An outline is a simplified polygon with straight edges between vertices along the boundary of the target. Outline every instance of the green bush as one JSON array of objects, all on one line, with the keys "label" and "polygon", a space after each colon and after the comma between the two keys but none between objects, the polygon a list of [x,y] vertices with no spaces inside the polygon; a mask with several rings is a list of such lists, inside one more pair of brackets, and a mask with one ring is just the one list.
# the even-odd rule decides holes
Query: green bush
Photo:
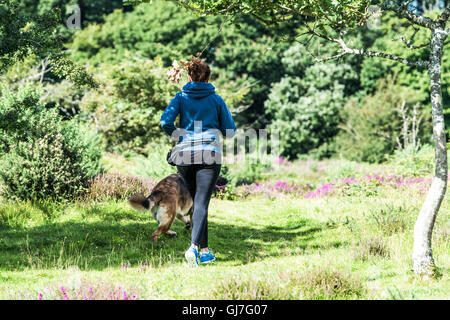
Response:
[{"label": "green bush", "polygon": [[407,176],[409,175],[418,177],[425,176],[433,174],[435,161],[434,148],[433,146],[428,144],[423,146],[418,150],[416,150],[411,146],[404,150],[397,150],[389,160],[389,164],[393,165],[397,173],[401,175]]},{"label": "green bush", "polygon": [[160,126],[160,118],[163,111],[168,105],[174,94],[178,91],[178,87],[166,79],[166,71],[163,67],[161,60],[131,59],[115,65],[103,64],[101,70],[95,77],[101,85],[100,90],[92,90],[85,95],[81,102],[81,109],[90,115],[91,123],[103,137],[107,151],[133,151],[144,154],[151,152],[148,142],[167,142],[168,140]]},{"label": "green bush", "polygon": [[98,138],[78,123],[76,119],[64,122],[55,109],[47,109],[39,104],[39,94],[35,92],[28,86],[16,93],[12,93],[3,88],[0,100],[0,181],[2,185],[1,193],[5,198],[18,199],[74,198],[87,184],[89,179],[97,175],[101,169],[101,149]]},{"label": "green bush", "polygon": [[50,199],[42,199],[37,201],[21,201],[8,205],[0,205],[0,226],[5,226],[11,228],[26,228],[35,225],[39,225],[45,221],[49,221],[58,217],[64,213],[64,210],[67,206],[63,203],[56,202]]},{"label": "green bush", "polygon": [[[374,163],[378,163],[386,161],[389,155],[394,153],[397,147],[397,139],[400,139],[403,126],[403,122],[402,117],[398,110],[405,101],[406,107],[410,112],[412,106],[416,104],[418,100],[417,94],[409,89],[405,87],[398,85],[392,80],[388,81],[381,81],[378,89],[374,94],[365,96],[361,98],[351,98],[341,111],[342,120],[341,129],[334,142],[338,155],[349,160],[358,161],[364,161]],[[423,109],[418,111],[424,116],[418,132],[422,142],[428,140],[429,125],[428,116]]]},{"label": "green bush", "polygon": [[311,267],[303,272],[295,271],[291,271],[274,274],[266,274],[258,276],[250,275],[233,276],[219,282],[212,292],[213,297],[217,299],[246,300],[292,300],[296,299],[321,300],[332,300],[357,299],[362,297],[368,292],[363,283],[362,279],[342,270],[323,267]]},{"label": "green bush", "polygon": [[358,77],[348,64],[330,64],[313,65],[305,71],[305,77],[286,77],[272,87],[269,98],[266,102],[266,113],[272,120],[269,126],[270,130],[280,130],[280,148],[281,154],[290,158],[296,158],[301,154],[305,154],[327,142],[338,133],[338,126],[341,120],[339,111],[344,102],[345,93]]},{"label": "green bush", "polygon": [[271,165],[260,162],[254,163],[251,161],[244,160],[237,163],[229,164],[222,164],[221,172],[221,176],[225,177],[229,181],[229,185],[234,186],[238,186],[244,184],[251,184],[261,179],[263,171]]},{"label": "green bush", "polygon": [[326,181],[331,182],[336,180],[343,179],[350,177],[354,177],[361,174],[361,170],[360,169],[361,165],[356,162],[346,160],[334,160],[332,163],[331,161],[325,173]]},{"label": "green bush", "polygon": [[380,207],[371,209],[367,214],[364,214],[364,219],[380,233],[384,236],[389,236],[396,233],[400,233],[406,230],[410,230],[413,219],[412,221],[411,217],[413,216],[412,211],[413,213],[416,209],[412,207],[398,206],[388,204]]},{"label": "green bush", "polygon": [[367,261],[369,258],[374,257],[387,258],[390,256],[390,252],[385,240],[383,236],[378,235],[376,236],[372,235],[370,236],[366,236],[361,239],[355,244],[353,246],[352,250],[354,259],[363,261]]},{"label": "green bush", "polygon": [[86,193],[84,193],[82,199],[86,201],[114,199],[126,199],[135,193],[141,193],[147,195],[149,195],[156,184],[156,181],[146,178],[120,174],[99,174],[92,180]]},{"label": "green bush", "polygon": [[167,154],[171,148],[168,144],[164,145],[162,144],[158,145],[154,144],[150,144],[148,148],[150,150],[147,156],[145,157],[141,155],[134,155],[129,158],[135,163],[134,173],[138,176],[152,178],[160,180],[167,176],[176,172],[177,171],[176,167],[172,166],[167,163],[166,158]]}]

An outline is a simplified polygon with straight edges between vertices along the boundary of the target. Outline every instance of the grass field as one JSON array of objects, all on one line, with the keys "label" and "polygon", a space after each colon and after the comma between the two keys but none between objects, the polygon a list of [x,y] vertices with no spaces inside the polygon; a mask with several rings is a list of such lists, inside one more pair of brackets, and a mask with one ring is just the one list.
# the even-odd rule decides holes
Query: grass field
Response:
[{"label": "grass field", "polygon": [[[415,277],[411,271],[412,231],[416,216],[425,197],[423,184],[416,183],[401,188],[382,183],[349,184],[334,195],[308,197],[281,192],[269,197],[266,193],[252,195],[234,200],[212,199],[209,211],[209,246],[215,251],[217,262],[197,268],[186,268],[184,254],[190,242],[190,235],[181,222],[175,221],[173,228],[179,235],[175,238],[164,236],[156,243],[149,241],[157,223],[148,213],[133,211],[124,199],[91,200],[65,204],[49,202],[39,203],[24,202],[12,204],[5,202],[0,206],[0,299],[448,299],[450,295],[449,200],[445,198],[434,229],[433,252],[438,269],[438,276],[430,281]],[[328,164],[321,170],[321,163],[301,163],[280,168],[281,172],[266,174],[266,181],[282,175],[291,185],[309,182],[313,191],[332,179],[346,177],[346,168],[336,172],[336,166]],[[351,163],[350,172],[362,176],[379,167],[361,166],[356,169]]]}]

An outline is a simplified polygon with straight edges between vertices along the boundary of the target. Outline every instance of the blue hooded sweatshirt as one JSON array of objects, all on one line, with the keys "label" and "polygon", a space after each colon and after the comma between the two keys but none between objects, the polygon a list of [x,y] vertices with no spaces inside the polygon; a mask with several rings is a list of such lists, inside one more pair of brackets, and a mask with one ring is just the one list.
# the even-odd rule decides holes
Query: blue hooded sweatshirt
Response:
[{"label": "blue hooded sweatshirt", "polygon": [[[161,119],[161,128],[171,137],[174,132],[178,138],[178,145],[181,146],[183,151],[202,150],[210,150],[221,153],[220,140],[220,135],[227,137],[232,137],[236,131],[236,127],[230,112],[225,102],[220,96],[215,93],[215,89],[212,84],[203,82],[189,82],[183,87],[182,92],[177,93],[163,113]],[[175,120],[178,115],[180,115],[180,128],[177,129],[174,124]]]}]

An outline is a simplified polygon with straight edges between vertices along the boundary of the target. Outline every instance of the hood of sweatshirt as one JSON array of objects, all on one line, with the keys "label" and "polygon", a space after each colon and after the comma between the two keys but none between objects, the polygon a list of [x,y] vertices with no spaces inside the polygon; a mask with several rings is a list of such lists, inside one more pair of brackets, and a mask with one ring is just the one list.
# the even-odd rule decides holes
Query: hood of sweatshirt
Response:
[{"label": "hood of sweatshirt", "polygon": [[182,92],[195,99],[201,99],[215,93],[215,88],[212,84],[203,82],[189,82],[183,87]]}]

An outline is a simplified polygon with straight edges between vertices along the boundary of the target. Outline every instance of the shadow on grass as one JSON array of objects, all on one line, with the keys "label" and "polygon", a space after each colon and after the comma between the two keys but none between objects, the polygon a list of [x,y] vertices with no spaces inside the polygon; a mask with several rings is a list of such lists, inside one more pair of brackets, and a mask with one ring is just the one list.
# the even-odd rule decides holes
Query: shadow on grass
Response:
[{"label": "shadow on grass", "polygon": [[[22,229],[0,226],[0,270],[9,270],[65,268],[76,264],[81,270],[101,270],[107,268],[120,268],[123,262],[132,266],[144,262],[157,266],[184,262],[184,253],[190,243],[190,231],[184,229],[184,225],[177,220],[171,229],[178,233],[178,237],[161,236],[157,243],[150,242],[151,235],[157,225],[153,218],[128,219],[106,219],[94,222],[82,221],[49,222],[39,226]],[[209,245],[217,254],[217,263],[225,263],[233,265],[244,264],[269,257],[285,254],[291,249],[305,249],[308,245],[324,227],[311,220],[303,219],[287,226],[264,226],[252,227],[218,223],[209,221]]]}]

